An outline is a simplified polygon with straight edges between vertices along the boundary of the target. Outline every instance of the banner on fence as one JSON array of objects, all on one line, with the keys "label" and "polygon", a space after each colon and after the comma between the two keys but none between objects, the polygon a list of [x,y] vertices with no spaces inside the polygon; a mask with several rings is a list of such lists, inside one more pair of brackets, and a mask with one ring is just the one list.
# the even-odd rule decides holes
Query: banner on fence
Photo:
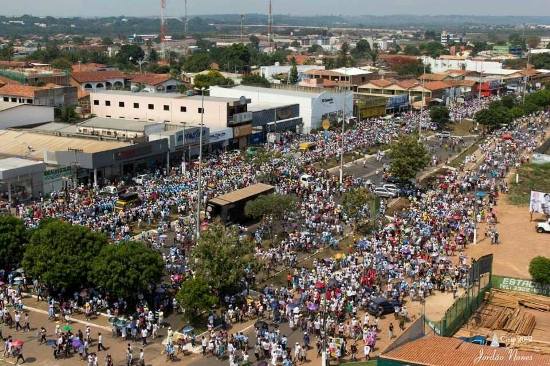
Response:
[{"label": "banner on fence", "polygon": [[492,287],[498,289],[529,293],[533,294],[537,294],[546,296],[550,296],[550,284],[543,284],[528,280],[510,277],[497,276],[493,275],[492,280]]}]

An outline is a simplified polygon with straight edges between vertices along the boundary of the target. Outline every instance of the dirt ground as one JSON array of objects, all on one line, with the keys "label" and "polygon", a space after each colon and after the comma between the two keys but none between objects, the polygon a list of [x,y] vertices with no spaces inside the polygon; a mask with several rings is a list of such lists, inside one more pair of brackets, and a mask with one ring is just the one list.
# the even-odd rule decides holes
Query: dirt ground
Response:
[{"label": "dirt ground", "polygon": [[489,253],[493,253],[494,257],[493,264],[493,273],[499,275],[504,275],[528,279],[530,276],[528,270],[530,260],[537,255],[550,256],[550,234],[539,234],[535,232],[536,221],[544,218],[539,215],[533,215],[533,221],[530,221],[530,214],[528,211],[528,206],[517,206],[509,204],[506,197],[501,197],[498,201],[496,208],[498,222],[497,226],[500,236],[500,244],[496,245],[491,245],[490,238],[484,238],[485,228],[483,224],[478,233],[478,243],[475,245],[469,245],[466,251],[467,255],[472,258],[478,258]]},{"label": "dirt ground", "polygon": [[[547,331],[550,329],[550,312],[546,312],[523,308],[525,311],[534,315],[536,324],[532,336],[532,341],[550,342],[550,332]],[[492,338],[494,333],[501,339],[506,340],[512,337],[514,334],[501,330],[495,330],[484,328],[474,326],[471,320],[461,328],[455,335],[455,337],[465,336],[467,337],[479,335],[483,335]],[[480,309],[483,309],[483,305]]]}]

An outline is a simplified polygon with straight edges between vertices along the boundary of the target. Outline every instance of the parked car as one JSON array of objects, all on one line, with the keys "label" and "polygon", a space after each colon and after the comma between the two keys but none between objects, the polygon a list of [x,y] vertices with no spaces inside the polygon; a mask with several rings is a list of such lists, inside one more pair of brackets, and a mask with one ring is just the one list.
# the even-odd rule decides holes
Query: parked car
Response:
[{"label": "parked car", "polygon": [[536,231],[539,233],[550,233],[550,219],[546,220],[548,221],[542,222],[537,224]]},{"label": "parked car", "polygon": [[141,185],[143,185],[148,179],[149,178],[147,174],[142,174],[133,178],[133,180],[136,184]]},{"label": "parked car", "polygon": [[114,186],[106,186],[101,189],[100,193],[112,195],[114,195],[118,194],[118,189]]},{"label": "parked car", "polygon": [[378,187],[376,187],[373,192],[376,195],[383,198],[395,198],[399,195],[395,192],[392,192],[392,191],[382,186]]},{"label": "parked car", "polygon": [[398,197],[401,190],[397,185],[393,184],[383,184],[383,187],[392,192],[396,194]]},{"label": "parked car", "polygon": [[379,316],[394,313],[395,307],[401,305],[399,301],[393,300],[389,300],[383,297],[378,297],[370,301],[367,307],[367,311],[372,315]]}]

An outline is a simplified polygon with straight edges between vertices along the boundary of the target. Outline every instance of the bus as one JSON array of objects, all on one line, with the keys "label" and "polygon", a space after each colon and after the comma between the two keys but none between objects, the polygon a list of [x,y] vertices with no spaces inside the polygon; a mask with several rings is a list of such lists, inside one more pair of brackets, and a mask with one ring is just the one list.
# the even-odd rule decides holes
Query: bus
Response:
[{"label": "bus", "polygon": [[207,202],[207,210],[212,217],[218,217],[226,224],[234,223],[239,224],[245,223],[249,220],[244,213],[246,203],[262,195],[272,194],[275,190],[275,187],[267,184],[259,183],[213,198]]}]

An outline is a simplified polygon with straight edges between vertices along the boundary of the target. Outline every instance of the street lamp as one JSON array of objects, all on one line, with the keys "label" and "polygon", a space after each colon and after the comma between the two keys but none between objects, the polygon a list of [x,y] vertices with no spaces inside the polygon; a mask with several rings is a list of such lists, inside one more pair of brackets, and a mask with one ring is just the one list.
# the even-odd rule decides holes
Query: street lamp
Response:
[{"label": "street lamp", "polygon": [[[347,89],[344,89],[343,107],[342,114],[343,115],[342,122],[341,141],[340,162],[339,181],[341,185],[343,182],[343,176],[344,154],[344,145],[345,131],[346,113],[347,91]],[[351,90],[351,76],[347,76],[348,84]],[[347,74],[347,66],[345,69],[345,74]]]},{"label": "street lamp", "polygon": [[205,87],[196,90],[201,90],[201,117],[200,122],[199,145],[199,159],[198,178],[197,197],[196,220],[196,240],[198,241],[200,234],[200,218],[201,196],[202,174],[202,161],[203,139],[204,115],[204,93],[209,89]]}]

